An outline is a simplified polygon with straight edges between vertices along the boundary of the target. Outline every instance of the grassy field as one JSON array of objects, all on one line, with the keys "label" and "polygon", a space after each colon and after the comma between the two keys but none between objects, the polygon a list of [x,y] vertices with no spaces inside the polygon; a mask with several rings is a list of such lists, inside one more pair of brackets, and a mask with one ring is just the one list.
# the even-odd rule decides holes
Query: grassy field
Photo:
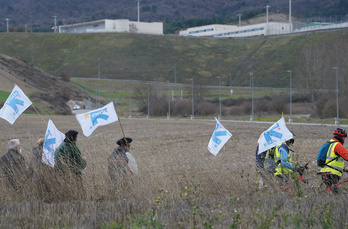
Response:
[{"label": "grassy field", "polygon": [[[27,62],[31,63],[49,73],[59,77],[60,72],[65,72],[71,77],[94,78],[98,77],[98,58],[100,65],[100,77],[104,79],[122,79],[167,82],[168,81],[180,83],[189,84],[191,78],[204,85],[218,85],[217,75],[221,77],[221,85],[230,85],[232,80],[234,86],[246,86],[250,84],[250,73],[254,74],[254,85],[258,87],[289,87],[287,70],[292,69],[295,73],[297,87],[305,84],[306,72],[298,69],[304,68],[303,62],[299,59],[301,52],[305,47],[318,43],[318,47],[330,47],[338,44],[347,37],[347,31],[335,31],[337,32],[315,33],[283,37],[259,37],[248,39],[225,39],[193,38],[174,36],[156,36],[136,34],[70,34],[4,33],[0,34],[0,53],[21,58]],[[319,59],[325,64],[326,59]],[[345,69],[344,65],[340,68]]]},{"label": "grassy field", "polygon": [[[295,193],[283,193],[271,182],[259,190],[258,177],[255,167],[255,150],[259,135],[274,123],[264,123],[221,120],[221,123],[234,135],[217,156],[213,156],[207,149],[208,142],[215,127],[215,120],[192,120],[138,119],[120,118],[126,136],[133,137],[131,152],[137,161],[139,172],[134,177],[130,191],[117,192],[110,184],[107,173],[107,158],[116,146],[116,141],[123,136],[119,123],[115,123],[99,128],[88,138],[83,135],[80,127],[74,116],[43,116],[23,114],[13,126],[1,119],[2,131],[0,135],[2,154],[6,151],[7,141],[13,138],[19,138],[24,148],[24,155],[29,165],[30,154],[38,138],[43,137],[46,127],[45,120],[51,119],[62,133],[74,128],[79,131],[78,146],[87,158],[87,167],[83,173],[83,184],[86,195],[82,197],[65,195],[58,195],[58,191],[45,193],[41,198],[37,196],[30,185],[22,196],[7,191],[6,187],[1,186],[0,227],[11,228],[213,228],[345,228],[348,224],[346,216],[348,212],[346,195],[328,196],[318,194],[317,187],[320,183],[320,178],[316,174],[316,154],[321,145],[331,137],[334,126],[288,124],[288,128],[296,133],[293,159],[302,165],[308,161],[311,168],[305,173],[305,178],[313,178],[308,185],[303,184]],[[348,186],[342,186],[341,191],[347,190]]]}]

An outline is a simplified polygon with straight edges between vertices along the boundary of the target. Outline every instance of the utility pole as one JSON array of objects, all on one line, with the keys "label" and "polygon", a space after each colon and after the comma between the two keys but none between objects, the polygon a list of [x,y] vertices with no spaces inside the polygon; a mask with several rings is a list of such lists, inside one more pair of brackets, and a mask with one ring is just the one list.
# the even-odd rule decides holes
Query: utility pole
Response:
[{"label": "utility pole", "polygon": [[292,74],[291,70],[286,71],[290,73],[290,112],[289,123],[292,122]]},{"label": "utility pole", "polygon": [[221,80],[220,76],[216,77],[219,79],[219,113],[218,120],[220,120],[221,116]]},{"label": "utility pole", "polygon": [[57,31],[57,16],[52,17],[54,18],[54,33],[58,32]]},{"label": "utility pole", "polygon": [[174,68],[175,72],[174,71],[175,74],[175,85],[176,83],[176,63],[175,66],[175,70]]},{"label": "utility pole", "polygon": [[239,18],[239,28],[241,25],[241,18],[242,14],[237,14],[237,15]]},{"label": "utility pole", "polygon": [[254,74],[250,73],[251,82],[252,94],[252,112],[251,116],[250,121],[253,121],[254,117],[254,95],[253,80],[253,75]]},{"label": "utility pole", "polygon": [[150,116],[150,99],[149,101],[150,97],[150,84],[148,84],[148,109],[147,120]]},{"label": "utility pole", "polygon": [[267,5],[266,8],[266,22],[268,25],[269,20],[268,22],[268,15],[269,11],[268,8],[269,10],[269,5]]},{"label": "utility pole", "polygon": [[171,82],[167,81],[168,85],[168,114],[167,119],[170,119],[170,112],[171,114],[170,105],[171,101],[170,96],[171,98],[170,93],[170,83]]},{"label": "utility pole", "polygon": [[192,82],[192,111],[191,120],[194,119],[194,82],[193,78],[189,80],[193,81]]},{"label": "utility pole", "polygon": [[7,33],[9,33],[9,20],[11,19],[7,18],[4,20],[6,20],[7,28]]},{"label": "utility pole", "polygon": [[97,61],[98,59],[98,78],[100,81],[100,61],[98,57]]},{"label": "utility pole", "polygon": [[336,72],[336,97],[337,113],[337,117],[335,123],[337,125],[339,125],[339,108],[338,93],[338,67],[333,67],[333,68]]},{"label": "utility pole", "polygon": [[142,0],[135,0],[139,3],[137,3],[138,9],[138,22],[140,22],[140,1]]},{"label": "utility pole", "polygon": [[291,14],[291,0],[289,0],[289,33],[293,32],[292,31],[292,27]]}]

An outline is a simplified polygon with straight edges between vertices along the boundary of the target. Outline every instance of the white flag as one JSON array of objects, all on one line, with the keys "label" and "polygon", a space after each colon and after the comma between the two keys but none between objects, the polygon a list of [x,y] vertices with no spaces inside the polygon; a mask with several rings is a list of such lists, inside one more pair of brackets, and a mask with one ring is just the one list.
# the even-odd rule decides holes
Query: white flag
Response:
[{"label": "white flag", "polygon": [[216,156],[217,154],[228,140],[231,138],[232,134],[222,126],[220,122],[215,118],[216,122],[216,127],[213,133],[208,145],[208,149],[212,154]]},{"label": "white flag", "polygon": [[32,103],[29,99],[17,85],[16,84],[10,95],[3,106],[0,111],[0,117],[6,120],[12,125],[15,121]]},{"label": "white flag", "polygon": [[293,138],[293,136],[286,126],[284,118],[283,117],[279,120],[268,129],[261,134],[258,141],[259,145],[259,154],[267,150],[292,138]]},{"label": "white flag", "polygon": [[101,108],[87,113],[82,114],[78,114],[77,113],[76,118],[80,124],[83,131],[83,133],[86,137],[90,136],[95,129],[99,126],[110,124],[110,123],[118,121],[118,117],[116,113],[116,111],[114,107],[113,102],[111,102],[105,106]]},{"label": "white flag", "polygon": [[45,136],[43,148],[42,162],[52,167],[54,167],[55,163],[55,152],[59,147],[65,139],[65,135],[56,128],[54,124],[51,120],[49,120]]}]

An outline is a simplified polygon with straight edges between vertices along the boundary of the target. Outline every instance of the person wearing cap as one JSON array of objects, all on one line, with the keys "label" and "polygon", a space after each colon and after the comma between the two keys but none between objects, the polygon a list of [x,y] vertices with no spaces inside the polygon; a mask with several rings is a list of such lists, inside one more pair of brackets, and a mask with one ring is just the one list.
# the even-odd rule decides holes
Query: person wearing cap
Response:
[{"label": "person wearing cap", "polygon": [[116,142],[118,146],[119,147],[116,147],[112,153],[108,158],[108,173],[112,184],[120,190],[124,187],[129,188],[128,186],[131,181],[130,175],[134,175],[128,164],[129,160],[127,154],[130,150],[132,139],[127,137],[126,138],[122,138]]},{"label": "person wearing cap", "polygon": [[348,153],[346,149],[345,149],[343,145],[347,136],[346,130],[340,128],[336,128],[333,133],[333,138],[328,142],[334,142],[330,146],[327,152],[326,157],[325,166],[319,170],[322,175],[322,179],[327,186],[330,186],[333,193],[337,193],[338,189],[336,185],[339,181],[342,176],[342,171],[348,172],[348,167],[344,167],[344,161],[348,161]]},{"label": "person wearing cap", "polygon": [[58,150],[55,156],[55,170],[60,178],[63,178],[64,182],[63,181],[63,186],[67,187],[67,184],[71,184],[79,188],[83,188],[82,179],[82,170],[86,168],[87,163],[85,158],[79,149],[76,144],[78,132],[74,130],[70,130],[65,133],[65,138],[62,145]]},{"label": "person wearing cap", "polygon": [[[280,180],[282,184],[287,183],[288,183],[289,179],[289,175],[293,173],[293,171],[297,168],[292,163],[291,154],[292,150],[290,148],[294,143],[294,138],[292,138],[276,146],[275,150],[274,161],[275,162],[277,166],[275,169],[274,176]],[[291,131],[294,137],[296,135]]]},{"label": "person wearing cap", "polygon": [[25,163],[25,159],[22,155],[22,151],[21,146],[19,139],[13,139],[8,142],[8,152],[4,155],[0,157],[0,166],[1,170],[7,179],[9,186],[13,188],[16,192],[22,192],[26,185],[26,181],[30,179],[30,174],[27,168]]}]

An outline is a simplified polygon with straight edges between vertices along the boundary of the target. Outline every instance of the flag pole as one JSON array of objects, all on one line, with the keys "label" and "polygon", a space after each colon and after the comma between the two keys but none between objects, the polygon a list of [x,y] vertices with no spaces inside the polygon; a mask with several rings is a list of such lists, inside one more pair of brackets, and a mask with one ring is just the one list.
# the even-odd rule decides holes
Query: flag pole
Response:
[{"label": "flag pole", "polygon": [[127,142],[124,131],[122,126],[120,117],[119,116],[117,111],[115,102],[113,101],[114,108],[117,116],[118,118],[119,123],[122,131],[123,135],[124,138],[128,148],[129,148],[128,142]]},{"label": "flag pole", "polygon": [[34,109],[36,112],[40,117],[46,125],[47,127],[48,124],[43,118],[41,115],[38,111],[33,104],[34,103],[31,104]]}]

